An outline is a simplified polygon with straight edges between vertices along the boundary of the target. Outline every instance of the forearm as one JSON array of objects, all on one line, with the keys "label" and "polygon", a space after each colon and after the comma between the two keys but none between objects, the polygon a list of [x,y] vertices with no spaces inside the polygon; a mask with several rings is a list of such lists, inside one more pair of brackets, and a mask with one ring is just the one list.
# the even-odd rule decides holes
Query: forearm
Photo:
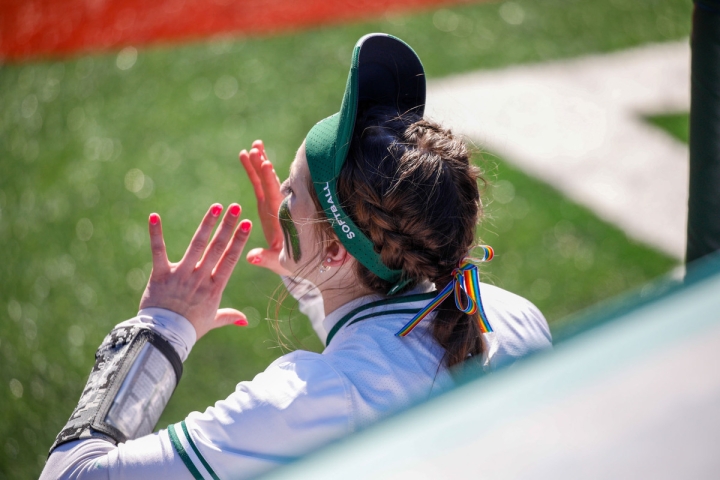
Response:
[{"label": "forearm", "polygon": [[118,324],[115,328],[123,326],[140,325],[154,331],[159,334],[171,344],[183,362],[186,360],[196,340],[196,335],[193,325],[184,317],[167,309],[159,308],[147,308],[140,310],[137,316]]},{"label": "forearm", "polygon": [[[93,389],[97,391],[112,382],[115,371],[103,372],[98,370],[113,362],[110,357],[107,362],[97,361],[81,399],[79,406],[62,432],[43,472],[43,478],[80,478],[85,479],[108,478],[109,454],[117,455],[117,447],[114,442],[132,439],[132,434],[125,438],[112,438],[87,426],[81,427],[84,432],[73,434],[73,427],[83,422],[72,421],[82,416],[84,411],[91,411],[99,405],[112,401],[90,393]],[[195,333],[191,324],[183,317],[165,309],[151,308],[141,310],[137,316],[117,325],[112,332],[125,331],[130,328],[148,330],[162,336],[183,362],[187,357],[195,341]],[[132,364],[124,368],[128,376],[133,373]],[[112,395],[120,396],[120,392],[129,388],[124,386],[118,391],[117,387]],[[155,425],[144,428],[141,433],[148,433]],[[114,420],[105,422],[116,427],[118,421]],[[107,347],[107,337],[100,348]],[[63,440],[63,434],[73,441]],[[133,411],[127,400],[120,405],[128,404]],[[117,371],[124,369],[120,364]],[[164,402],[160,409],[164,408]],[[103,414],[107,414],[107,408]],[[129,412],[125,412],[126,418]]]},{"label": "forearm", "polygon": [[98,439],[89,439],[79,440],[61,445],[54,450],[43,471],[40,480],[132,480],[168,478],[175,480],[191,479],[193,478],[180,457],[173,448],[168,437],[167,430],[163,430],[157,433],[117,445]]},{"label": "forearm", "polygon": [[109,473],[107,468],[108,454],[117,448],[113,443],[101,439],[89,438],[63,444],[53,450],[41,474],[40,480],[109,480]]}]

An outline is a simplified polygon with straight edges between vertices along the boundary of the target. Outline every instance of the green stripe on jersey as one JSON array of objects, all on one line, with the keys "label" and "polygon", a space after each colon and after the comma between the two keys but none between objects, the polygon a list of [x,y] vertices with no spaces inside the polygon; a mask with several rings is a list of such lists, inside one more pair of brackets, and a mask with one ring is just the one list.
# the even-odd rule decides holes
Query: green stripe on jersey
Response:
[{"label": "green stripe on jersey", "polygon": [[186,438],[194,452],[214,480],[220,480],[208,463],[201,454],[196,446],[193,441],[187,429],[184,419],[181,423],[181,426]]},{"label": "green stripe on jersey", "polygon": [[356,318],[347,324],[348,327],[358,322],[371,318],[375,318],[383,316],[405,314],[416,314],[420,310],[416,308],[417,309],[401,309],[379,312]]},{"label": "green stripe on jersey", "polygon": [[194,464],[186,451],[177,435],[174,424],[168,427],[168,433],[172,444],[179,455],[190,472],[196,480],[204,480],[204,478]]},{"label": "green stripe on jersey", "polygon": [[[337,322],[332,328],[328,334],[326,342],[326,346],[330,344],[330,342],[340,329],[357,315],[363,311],[381,306],[406,303],[410,303],[422,300],[430,300],[434,299],[438,292],[434,291],[428,293],[409,295],[397,297],[392,297],[363,305],[353,310]],[[382,314],[392,313],[390,312],[382,312]],[[368,318],[372,315],[369,315],[364,318]]]}]

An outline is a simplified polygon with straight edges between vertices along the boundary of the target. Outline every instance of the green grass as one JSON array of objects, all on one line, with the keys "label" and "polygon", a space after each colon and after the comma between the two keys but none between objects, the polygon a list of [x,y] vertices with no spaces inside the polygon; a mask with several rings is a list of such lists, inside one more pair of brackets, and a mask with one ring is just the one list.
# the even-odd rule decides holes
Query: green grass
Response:
[{"label": "green grass", "polygon": [[[533,0],[504,6],[495,4],[467,5],[268,38],[225,40],[142,50],[130,70],[118,70],[116,53],[0,67],[0,417],[0,478],[37,478],[51,443],[77,402],[98,344],[114,324],[135,314],[150,258],[145,230],[146,216],[154,210],[162,214],[170,258],[178,259],[209,203],[239,201],[251,219],[255,219],[253,195],[237,161],[237,151],[262,137],[282,173],[305,134],[317,120],[336,111],[344,85],[350,51],[357,38],[370,31],[388,31],[406,40],[418,51],[431,78],[467,70],[566,57],[685,37],[689,34],[691,3],[686,0],[635,1],[613,0]],[[489,175],[499,182],[481,236],[499,252],[496,260],[489,265],[487,279],[535,300],[552,321],[669,270],[675,262],[630,240],[547,187],[500,162],[488,161]],[[279,279],[263,271],[241,264],[229,285],[222,305],[244,309],[252,319],[251,329],[231,327],[209,333],[192,351],[181,384],[159,423],[162,427],[229,394],[238,381],[250,379],[281,353],[266,314],[268,302]],[[315,351],[321,348],[304,321],[293,322],[298,342]],[[263,244],[258,229],[248,248]]]},{"label": "green grass", "polygon": [[493,184],[489,190],[489,204],[486,209],[486,218],[479,230],[480,239],[494,247],[497,256],[484,269],[483,280],[524,296],[536,304],[544,314],[551,325],[569,314],[583,309],[600,301],[637,287],[667,272],[676,265],[676,261],[645,246],[628,239],[623,232],[599,219],[589,211],[564,197],[550,186],[524,174],[498,158],[485,156]]},{"label": "green grass", "polygon": [[657,115],[646,117],[647,121],[671,134],[675,138],[685,143],[689,143],[689,113],[685,112],[677,113]]}]

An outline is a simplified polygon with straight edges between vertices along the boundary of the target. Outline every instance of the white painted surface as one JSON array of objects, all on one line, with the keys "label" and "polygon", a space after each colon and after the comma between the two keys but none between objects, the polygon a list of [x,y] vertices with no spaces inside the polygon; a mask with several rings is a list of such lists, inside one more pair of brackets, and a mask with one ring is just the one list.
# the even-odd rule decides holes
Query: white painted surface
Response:
[{"label": "white painted surface", "polygon": [[676,43],[658,44],[605,55],[597,55],[564,61],[512,67],[500,70],[475,72],[431,81],[428,87],[428,115],[470,138],[483,149],[496,153],[524,171],[550,184],[575,201],[592,209],[597,215],[621,228],[631,237],[655,247],[679,259],[685,256],[688,184],[688,147],[646,122],[641,117],[653,113],[688,111],[690,100],[690,50],[688,41]]}]

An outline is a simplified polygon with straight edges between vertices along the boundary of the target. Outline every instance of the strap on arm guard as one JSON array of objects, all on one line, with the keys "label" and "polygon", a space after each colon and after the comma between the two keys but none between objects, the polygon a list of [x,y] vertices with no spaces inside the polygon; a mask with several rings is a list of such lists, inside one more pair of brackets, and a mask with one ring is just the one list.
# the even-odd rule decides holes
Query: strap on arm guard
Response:
[{"label": "strap on arm guard", "polygon": [[57,437],[49,452],[64,443],[83,438],[100,437],[119,443],[151,433],[170,398],[182,375],[182,362],[175,350],[161,335],[141,326],[117,327],[107,335],[95,355],[95,364],[78,404],[67,423]]}]

